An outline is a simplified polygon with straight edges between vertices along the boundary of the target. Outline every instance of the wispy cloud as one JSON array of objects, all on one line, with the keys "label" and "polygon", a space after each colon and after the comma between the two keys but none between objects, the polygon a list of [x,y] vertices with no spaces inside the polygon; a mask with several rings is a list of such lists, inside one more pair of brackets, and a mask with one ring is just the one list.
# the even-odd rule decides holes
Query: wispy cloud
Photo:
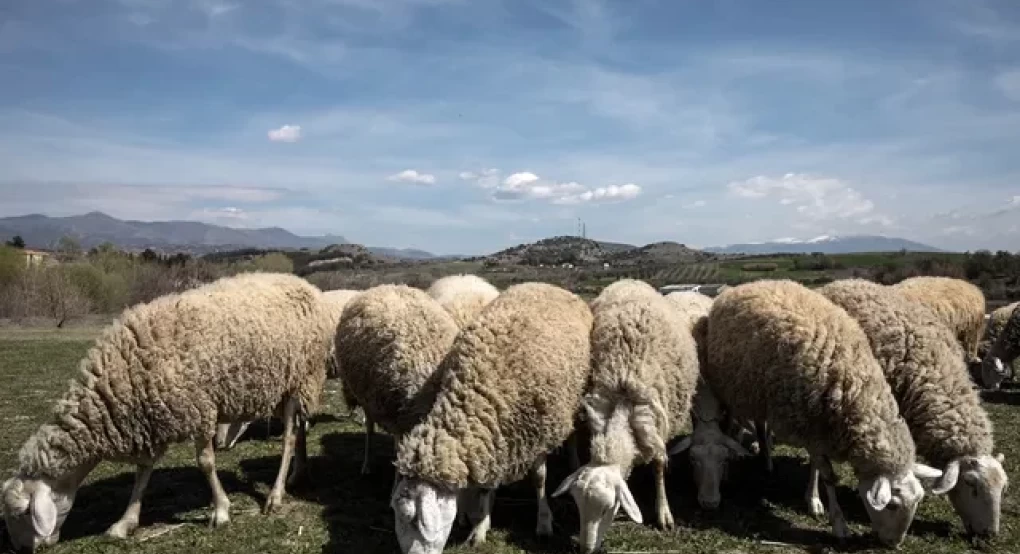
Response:
[{"label": "wispy cloud", "polygon": [[421,185],[432,185],[436,183],[436,178],[434,175],[426,173],[421,173],[413,169],[407,169],[387,177],[388,180],[398,182]]},{"label": "wispy cloud", "polygon": [[268,130],[268,137],[270,141],[277,142],[286,142],[291,143],[296,142],[301,139],[301,127],[298,125],[291,125],[287,124],[277,129]]},{"label": "wispy cloud", "polygon": [[763,176],[756,176],[743,181],[733,182],[727,186],[730,193],[737,198],[750,199],[775,199],[781,206],[788,206],[801,216],[813,220],[822,221],[836,219],[853,220],[863,225],[879,224],[887,226],[892,224],[892,219],[887,216],[876,214],[874,202],[864,197],[859,191],[837,179],[811,176],[800,174],[788,173],[779,177]]}]

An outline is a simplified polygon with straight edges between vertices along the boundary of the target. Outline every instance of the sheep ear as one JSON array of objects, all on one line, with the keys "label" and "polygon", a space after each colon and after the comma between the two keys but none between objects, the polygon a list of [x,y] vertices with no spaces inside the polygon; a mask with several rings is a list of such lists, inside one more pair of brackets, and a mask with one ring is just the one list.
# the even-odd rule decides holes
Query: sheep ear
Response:
[{"label": "sheep ear", "polygon": [[562,482],[553,493],[551,496],[555,498],[566,492],[577,480],[580,473],[584,470],[586,466],[582,466],[567,477]]},{"label": "sheep ear", "polygon": [[639,524],[643,524],[643,519],[640,511],[625,480],[621,476],[616,487],[618,502],[630,519]]},{"label": "sheep ear", "polygon": [[1002,453],[1000,453],[996,455],[995,458],[1000,464],[1004,463],[1004,454]]},{"label": "sheep ear", "polygon": [[751,453],[742,445],[732,437],[724,434],[723,439],[725,445],[735,456],[751,456]]},{"label": "sheep ear", "polygon": [[958,481],[960,473],[960,460],[952,460],[948,465],[938,481],[932,488],[931,492],[935,495],[941,495],[947,493],[955,487]]},{"label": "sheep ear", "polygon": [[674,456],[679,454],[687,450],[692,444],[692,436],[686,437],[669,449],[668,454],[670,456]]},{"label": "sheep ear", "polygon": [[50,488],[44,485],[40,484],[39,488],[33,493],[31,501],[31,518],[35,534],[41,537],[48,537],[52,535],[56,528],[58,515],[56,506],[52,497],[52,492]]},{"label": "sheep ear", "polygon": [[866,495],[867,501],[872,508],[877,511],[881,511],[888,505],[892,498],[891,485],[890,481],[887,477],[882,476],[875,481]]}]

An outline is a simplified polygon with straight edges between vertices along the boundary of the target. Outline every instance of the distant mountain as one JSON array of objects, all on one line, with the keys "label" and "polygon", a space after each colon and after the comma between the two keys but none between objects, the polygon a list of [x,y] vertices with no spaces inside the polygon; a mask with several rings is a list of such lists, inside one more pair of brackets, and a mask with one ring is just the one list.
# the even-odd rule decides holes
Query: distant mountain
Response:
[{"label": "distant mountain", "polygon": [[[74,236],[86,250],[108,241],[123,249],[136,250],[151,249],[166,251],[185,251],[195,254],[247,248],[274,249],[302,249],[319,250],[333,244],[344,244],[349,242],[345,237],[337,235],[310,237],[297,235],[279,227],[252,229],[233,228],[192,221],[163,221],[149,222],[117,219],[101,212],[92,212],[82,215],[63,217],[50,217],[39,214],[0,218],[0,240],[6,240],[16,235],[22,236],[28,247],[53,248],[63,236]],[[370,247],[370,251],[387,257],[407,259],[430,259],[432,254],[420,250]]]},{"label": "distant mountain", "polygon": [[628,266],[658,265],[665,264],[690,263],[701,261],[712,255],[675,242],[664,241],[649,244],[638,248],[636,247],[613,254],[606,260],[613,265]]},{"label": "distant mountain", "polygon": [[914,252],[946,252],[941,249],[906,239],[873,235],[833,236],[824,235],[812,239],[804,240],[791,238],[759,243],[733,244],[727,246],[705,248],[704,251],[720,254],[762,254],[785,253],[808,253],[819,252],[829,254],[838,254],[868,252],[893,252],[903,250]]}]

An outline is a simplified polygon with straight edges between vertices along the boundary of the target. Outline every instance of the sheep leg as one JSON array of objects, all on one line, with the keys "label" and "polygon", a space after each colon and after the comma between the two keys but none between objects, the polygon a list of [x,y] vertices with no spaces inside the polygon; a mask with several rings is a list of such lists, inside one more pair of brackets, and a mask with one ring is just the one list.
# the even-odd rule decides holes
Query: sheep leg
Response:
[{"label": "sheep leg", "polygon": [[570,469],[572,473],[578,470],[581,466],[578,449],[578,443],[577,432],[573,431],[567,439],[566,444]]},{"label": "sheep leg", "polygon": [[471,516],[476,516],[469,519],[474,519],[474,526],[467,540],[471,546],[476,547],[486,542],[487,533],[491,526],[491,514],[495,496],[496,488],[491,489],[477,489],[474,495],[477,502],[472,502],[472,506],[477,506],[478,512],[472,511]]},{"label": "sheep leg", "polygon": [[362,475],[367,475],[371,472],[370,468],[371,448],[372,450],[373,437],[375,430],[375,423],[366,413],[365,418],[365,431],[364,452],[363,465],[361,471]]},{"label": "sheep leg", "polygon": [[296,438],[294,429],[298,405],[297,398],[288,398],[285,402],[282,420],[284,424],[283,439],[283,449],[280,466],[276,480],[263,509],[263,513],[271,513],[282,505],[286,478],[295,447]]},{"label": "sheep leg", "polygon": [[654,461],[656,476],[656,508],[658,516],[658,525],[662,530],[671,531],[675,529],[675,523],[668,502],[665,484],[665,475],[667,467],[667,463],[666,459],[657,459]]},{"label": "sheep leg", "polygon": [[294,487],[303,478],[307,468],[307,420],[303,417],[299,415],[296,419],[297,420],[296,439],[293,469],[286,483],[287,487]]},{"label": "sheep leg", "polygon": [[210,526],[218,527],[229,522],[230,518],[229,514],[230,502],[217,476],[215,464],[215,450],[214,437],[206,437],[196,441],[197,458],[198,466],[207,479],[212,492],[214,509],[210,521]]},{"label": "sheep leg", "polygon": [[536,490],[536,495],[538,506],[538,512],[536,532],[537,536],[551,536],[553,531],[552,526],[553,519],[551,510],[549,506],[546,494],[546,486],[547,472],[546,455],[542,455],[536,461],[532,468],[531,472],[532,482]]},{"label": "sheep leg", "polygon": [[122,517],[107,530],[106,534],[112,538],[125,539],[138,527],[142,497],[152,474],[155,462],[146,463],[138,464],[134,486],[127,508]]},{"label": "sheep leg", "polygon": [[836,490],[837,478],[830,461],[827,456],[817,456],[816,461],[822,483],[825,487],[829,508],[829,519],[833,528],[833,532],[838,539],[843,540],[847,539],[851,535],[846,521],[837,500]]},{"label": "sheep leg", "polygon": [[757,432],[759,444],[759,453],[765,464],[765,469],[768,474],[772,474],[774,469],[773,461],[771,455],[773,443],[770,431],[766,420],[756,420],[754,426]]},{"label": "sheep leg", "polygon": [[820,472],[813,459],[810,465],[808,485],[804,495],[808,505],[808,510],[811,515],[816,518],[822,517],[825,512],[825,508],[820,498],[819,491],[819,482]]}]

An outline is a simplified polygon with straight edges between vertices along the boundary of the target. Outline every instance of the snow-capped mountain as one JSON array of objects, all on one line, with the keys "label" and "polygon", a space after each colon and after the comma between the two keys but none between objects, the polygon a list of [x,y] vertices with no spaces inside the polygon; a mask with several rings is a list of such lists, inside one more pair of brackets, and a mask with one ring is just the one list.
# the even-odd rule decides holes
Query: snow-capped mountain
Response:
[{"label": "snow-capped mountain", "polygon": [[755,242],[705,248],[707,252],[726,254],[808,253],[819,252],[830,254],[869,252],[888,252],[904,250],[915,252],[944,252],[944,250],[914,241],[892,237],[865,235],[843,236],[823,235],[808,239],[802,239],[786,237],[764,242]]}]

